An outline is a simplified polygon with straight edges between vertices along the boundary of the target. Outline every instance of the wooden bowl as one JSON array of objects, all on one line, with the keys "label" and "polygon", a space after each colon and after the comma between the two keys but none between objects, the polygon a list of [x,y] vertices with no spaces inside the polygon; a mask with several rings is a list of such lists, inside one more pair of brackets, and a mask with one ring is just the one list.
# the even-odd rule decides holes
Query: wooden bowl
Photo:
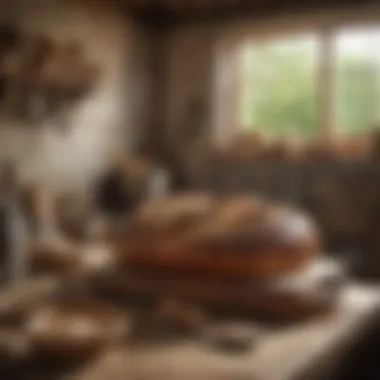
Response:
[{"label": "wooden bowl", "polygon": [[81,301],[61,302],[37,310],[31,315],[25,327],[33,354],[37,358],[56,362],[71,363],[85,362],[92,359],[104,350],[120,343],[127,333],[129,325],[127,319],[113,307],[95,302]]}]

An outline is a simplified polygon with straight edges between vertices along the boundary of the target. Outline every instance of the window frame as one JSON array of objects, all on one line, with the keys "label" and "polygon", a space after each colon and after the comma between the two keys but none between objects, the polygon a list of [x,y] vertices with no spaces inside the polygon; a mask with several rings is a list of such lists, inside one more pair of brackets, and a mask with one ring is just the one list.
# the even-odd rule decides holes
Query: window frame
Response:
[{"label": "window frame", "polygon": [[[256,30],[241,32],[240,38],[234,37],[239,46],[249,43],[261,43],[267,41],[272,41],[280,36],[284,38],[307,34],[314,35],[320,42],[319,62],[317,64],[317,114],[318,118],[315,139],[329,139],[333,136],[340,133],[336,121],[335,106],[336,60],[336,51],[334,48],[334,42],[337,35],[342,32],[354,30],[380,29],[380,8],[376,7],[377,14],[371,14],[371,11],[364,11],[364,13],[355,15],[348,12],[343,14],[315,15],[314,20],[306,18],[301,22],[294,20],[295,27],[290,19],[279,20],[279,24],[274,28],[265,27],[264,23],[260,26],[256,26]],[[240,105],[242,100],[241,77],[237,84],[238,88],[235,93],[238,97],[237,103]],[[240,106],[234,110],[234,120],[239,120]],[[234,124],[241,129],[241,124],[238,122]],[[266,23],[270,23],[269,19]]]}]

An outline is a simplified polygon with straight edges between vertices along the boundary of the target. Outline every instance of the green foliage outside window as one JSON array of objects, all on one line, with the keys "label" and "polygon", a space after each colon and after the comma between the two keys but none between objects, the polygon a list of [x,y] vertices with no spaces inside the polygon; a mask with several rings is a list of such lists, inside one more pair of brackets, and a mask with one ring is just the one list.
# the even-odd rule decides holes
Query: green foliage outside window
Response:
[{"label": "green foliage outside window", "polygon": [[[256,130],[272,137],[291,137],[312,138],[318,131],[318,86],[319,44],[318,39],[302,38],[299,39],[269,43],[246,45],[242,51],[243,75],[243,95],[241,113],[242,124],[249,130]],[[372,49],[365,36],[360,39],[356,38],[351,45],[351,50],[341,46],[337,42],[335,51],[336,75],[336,82],[332,84],[336,90],[333,108],[335,116],[337,130],[346,134],[363,132],[379,120],[380,111],[378,102],[380,98],[380,60],[376,60],[368,54],[362,54],[363,40]]]}]

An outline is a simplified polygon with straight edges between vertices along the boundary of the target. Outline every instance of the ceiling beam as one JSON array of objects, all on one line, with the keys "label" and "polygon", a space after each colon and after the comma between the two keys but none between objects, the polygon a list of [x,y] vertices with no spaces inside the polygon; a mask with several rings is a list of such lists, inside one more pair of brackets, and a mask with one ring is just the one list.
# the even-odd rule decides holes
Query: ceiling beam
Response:
[{"label": "ceiling beam", "polygon": [[[364,6],[375,4],[379,2],[375,0],[361,0],[359,5],[357,0],[253,0],[206,0],[210,2],[208,6],[204,5],[203,7],[189,6],[176,8],[164,6],[153,8],[155,7],[137,8],[135,9],[138,14],[150,22],[162,27],[186,23],[207,22],[214,22],[260,18],[310,12],[330,11],[340,9],[359,9]],[[183,0],[182,4],[190,4]],[[175,0],[180,3],[182,0]]]},{"label": "ceiling beam", "polygon": [[73,2],[88,4],[95,6],[107,8],[117,8],[124,12],[133,14],[142,21],[148,23],[154,27],[168,27],[182,23],[207,22],[214,22],[252,18],[259,18],[292,14],[307,12],[350,8],[376,4],[379,0],[360,0],[359,5],[357,0],[66,0]]}]

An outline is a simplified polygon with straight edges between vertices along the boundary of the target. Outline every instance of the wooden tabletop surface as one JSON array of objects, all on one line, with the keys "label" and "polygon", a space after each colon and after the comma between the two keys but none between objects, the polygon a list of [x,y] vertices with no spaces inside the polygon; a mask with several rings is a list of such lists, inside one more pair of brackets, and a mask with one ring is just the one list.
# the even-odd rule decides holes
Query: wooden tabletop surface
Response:
[{"label": "wooden tabletop surface", "polygon": [[[366,329],[380,308],[380,287],[350,283],[346,283],[340,291],[335,311],[312,320],[294,325],[275,329],[267,328],[254,348],[243,354],[228,355],[217,351],[200,340],[148,346],[129,343],[123,347],[104,354],[85,368],[77,372],[62,376],[63,380],[192,380],[297,380],[301,379],[314,380],[314,374],[321,374],[322,369],[326,369],[326,361],[332,362],[355,342],[361,332]],[[62,285],[58,279],[46,278],[35,282],[34,286],[28,286],[28,292],[21,291],[24,287],[20,285],[0,296],[0,310],[17,309],[26,303],[35,304],[35,293],[43,293],[52,297]]]},{"label": "wooden tabletop surface", "polygon": [[233,356],[215,352],[200,342],[185,342],[168,346],[144,347],[129,346],[108,353],[81,372],[70,376],[70,380],[151,380],[214,380],[287,380],[302,379],[304,374],[308,374],[308,380],[313,378],[309,371],[316,366],[319,376],[326,360],[332,361],[344,352],[365,328],[380,306],[379,288],[350,284],[343,289],[336,311],[331,315],[299,325],[266,332],[257,346],[248,353]]}]

